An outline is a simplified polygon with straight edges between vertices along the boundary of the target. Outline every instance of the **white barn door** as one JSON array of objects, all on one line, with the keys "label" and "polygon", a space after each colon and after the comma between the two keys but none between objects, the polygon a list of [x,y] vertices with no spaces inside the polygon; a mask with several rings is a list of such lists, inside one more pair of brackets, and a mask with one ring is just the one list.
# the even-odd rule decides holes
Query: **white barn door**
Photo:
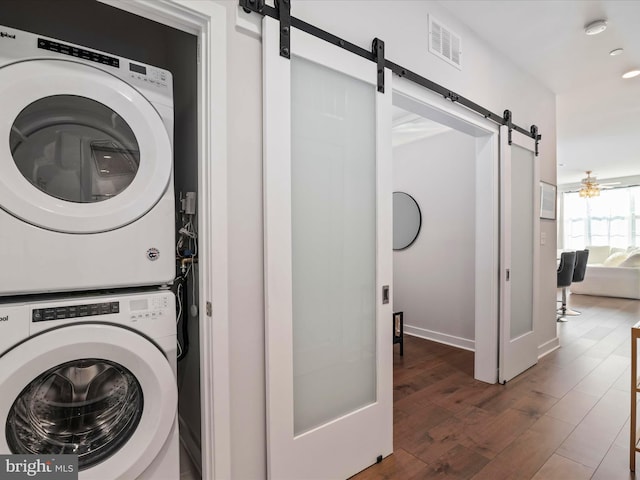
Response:
[{"label": "white barn door", "polygon": [[537,287],[539,256],[539,173],[538,161],[535,156],[535,140],[516,131],[512,131],[512,144],[508,142],[508,127],[500,126],[501,236],[500,311],[499,381],[503,384],[537,363],[537,348],[538,344],[534,326],[537,308]]},{"label": "white barn door", "polygon": [[296,29],[291,30],[291,60],[279,56],[279,22],[266,16],[263,23],[264,99],[265,296],[266,308],[268,472],[271,480],[345,479],[392,452],[392,304],[389,291],[392,277],[391,74],[385,71],[386,93],[378,93],[376,64]]}]

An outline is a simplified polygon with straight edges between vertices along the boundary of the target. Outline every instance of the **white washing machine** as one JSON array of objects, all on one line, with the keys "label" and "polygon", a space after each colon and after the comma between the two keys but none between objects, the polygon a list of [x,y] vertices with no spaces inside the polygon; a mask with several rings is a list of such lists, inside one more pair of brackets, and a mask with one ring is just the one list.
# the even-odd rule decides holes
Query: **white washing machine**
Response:
[{"label": "white washing machine", "polygon": [[179,444],[177,412],[175,297],[170,291],[157,290],[152,292],[124,294],[113,296],[80,296],[26,303],[0,303],[0,454],[78,454],[79,480],[175,480],[179,478]]},{"label": "white washing machine", "polygon": [[120,57],[38,35],[0,26],[0,216],[0,296],[164,284],[171,282],[175,275],[175,218],[172,147],[173,133],[173,93],[171,72]]}]

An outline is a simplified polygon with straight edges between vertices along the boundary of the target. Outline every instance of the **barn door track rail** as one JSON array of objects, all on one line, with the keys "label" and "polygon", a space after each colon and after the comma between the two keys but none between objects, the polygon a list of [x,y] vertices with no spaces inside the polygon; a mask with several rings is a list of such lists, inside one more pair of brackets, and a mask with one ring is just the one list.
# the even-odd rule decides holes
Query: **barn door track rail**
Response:
[{"label": "barn door track rail", "polygon": [[528,130],[513,123],[513,116],[510,110],[505,110],[501,116],[454,92],[422,76],[389,60],[384,57],[385,48],[382,40],[378,38],[373,39],[371,52],[291,15],[291,0],[275,0],[275,7],[266,5],[265,0],[239,0],[239,5],[248,13],[253,12],[276,19],[280,22],[280,56],[290,59],[291,49],[291,28],[296,28],[377,64],[377,88],[378,92],[384,92],[384,68],[389,68],[393,73],[440,95],[454,103],[457,103],[497,124],[507,126],[510,144],[513,129],[535,140],[535,155],[539,156],[539,143],[542,137],[537,126],[533,124]]}]

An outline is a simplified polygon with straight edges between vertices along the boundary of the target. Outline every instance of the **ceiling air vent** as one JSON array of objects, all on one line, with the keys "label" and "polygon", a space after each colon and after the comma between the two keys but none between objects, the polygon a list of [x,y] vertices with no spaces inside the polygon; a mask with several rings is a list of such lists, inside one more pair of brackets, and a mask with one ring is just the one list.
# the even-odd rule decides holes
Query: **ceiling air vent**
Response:
[{"label": "ceiling air vent", "polygon": [[453,32],[439,21],[429,15],[429,51],[449,63],[462,70],[462,64],[461,37],[457,34]]}]

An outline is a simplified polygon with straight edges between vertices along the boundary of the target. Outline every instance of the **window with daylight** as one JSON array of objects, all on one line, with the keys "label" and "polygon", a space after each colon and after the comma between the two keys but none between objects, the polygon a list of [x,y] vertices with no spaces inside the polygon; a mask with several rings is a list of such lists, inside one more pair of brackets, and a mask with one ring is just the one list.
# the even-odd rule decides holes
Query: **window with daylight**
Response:
[{"label": "window with daylight", "polygon": [[640,186],[635,186],[606,190],[602,190],[600,196],[591,198],[580,198],[577,192],[565,192],[563,198],[564,202],[564,249],[581,249],[588,245],[607,245],[613,247],[626,248],[630,246],[640,246]]}]

